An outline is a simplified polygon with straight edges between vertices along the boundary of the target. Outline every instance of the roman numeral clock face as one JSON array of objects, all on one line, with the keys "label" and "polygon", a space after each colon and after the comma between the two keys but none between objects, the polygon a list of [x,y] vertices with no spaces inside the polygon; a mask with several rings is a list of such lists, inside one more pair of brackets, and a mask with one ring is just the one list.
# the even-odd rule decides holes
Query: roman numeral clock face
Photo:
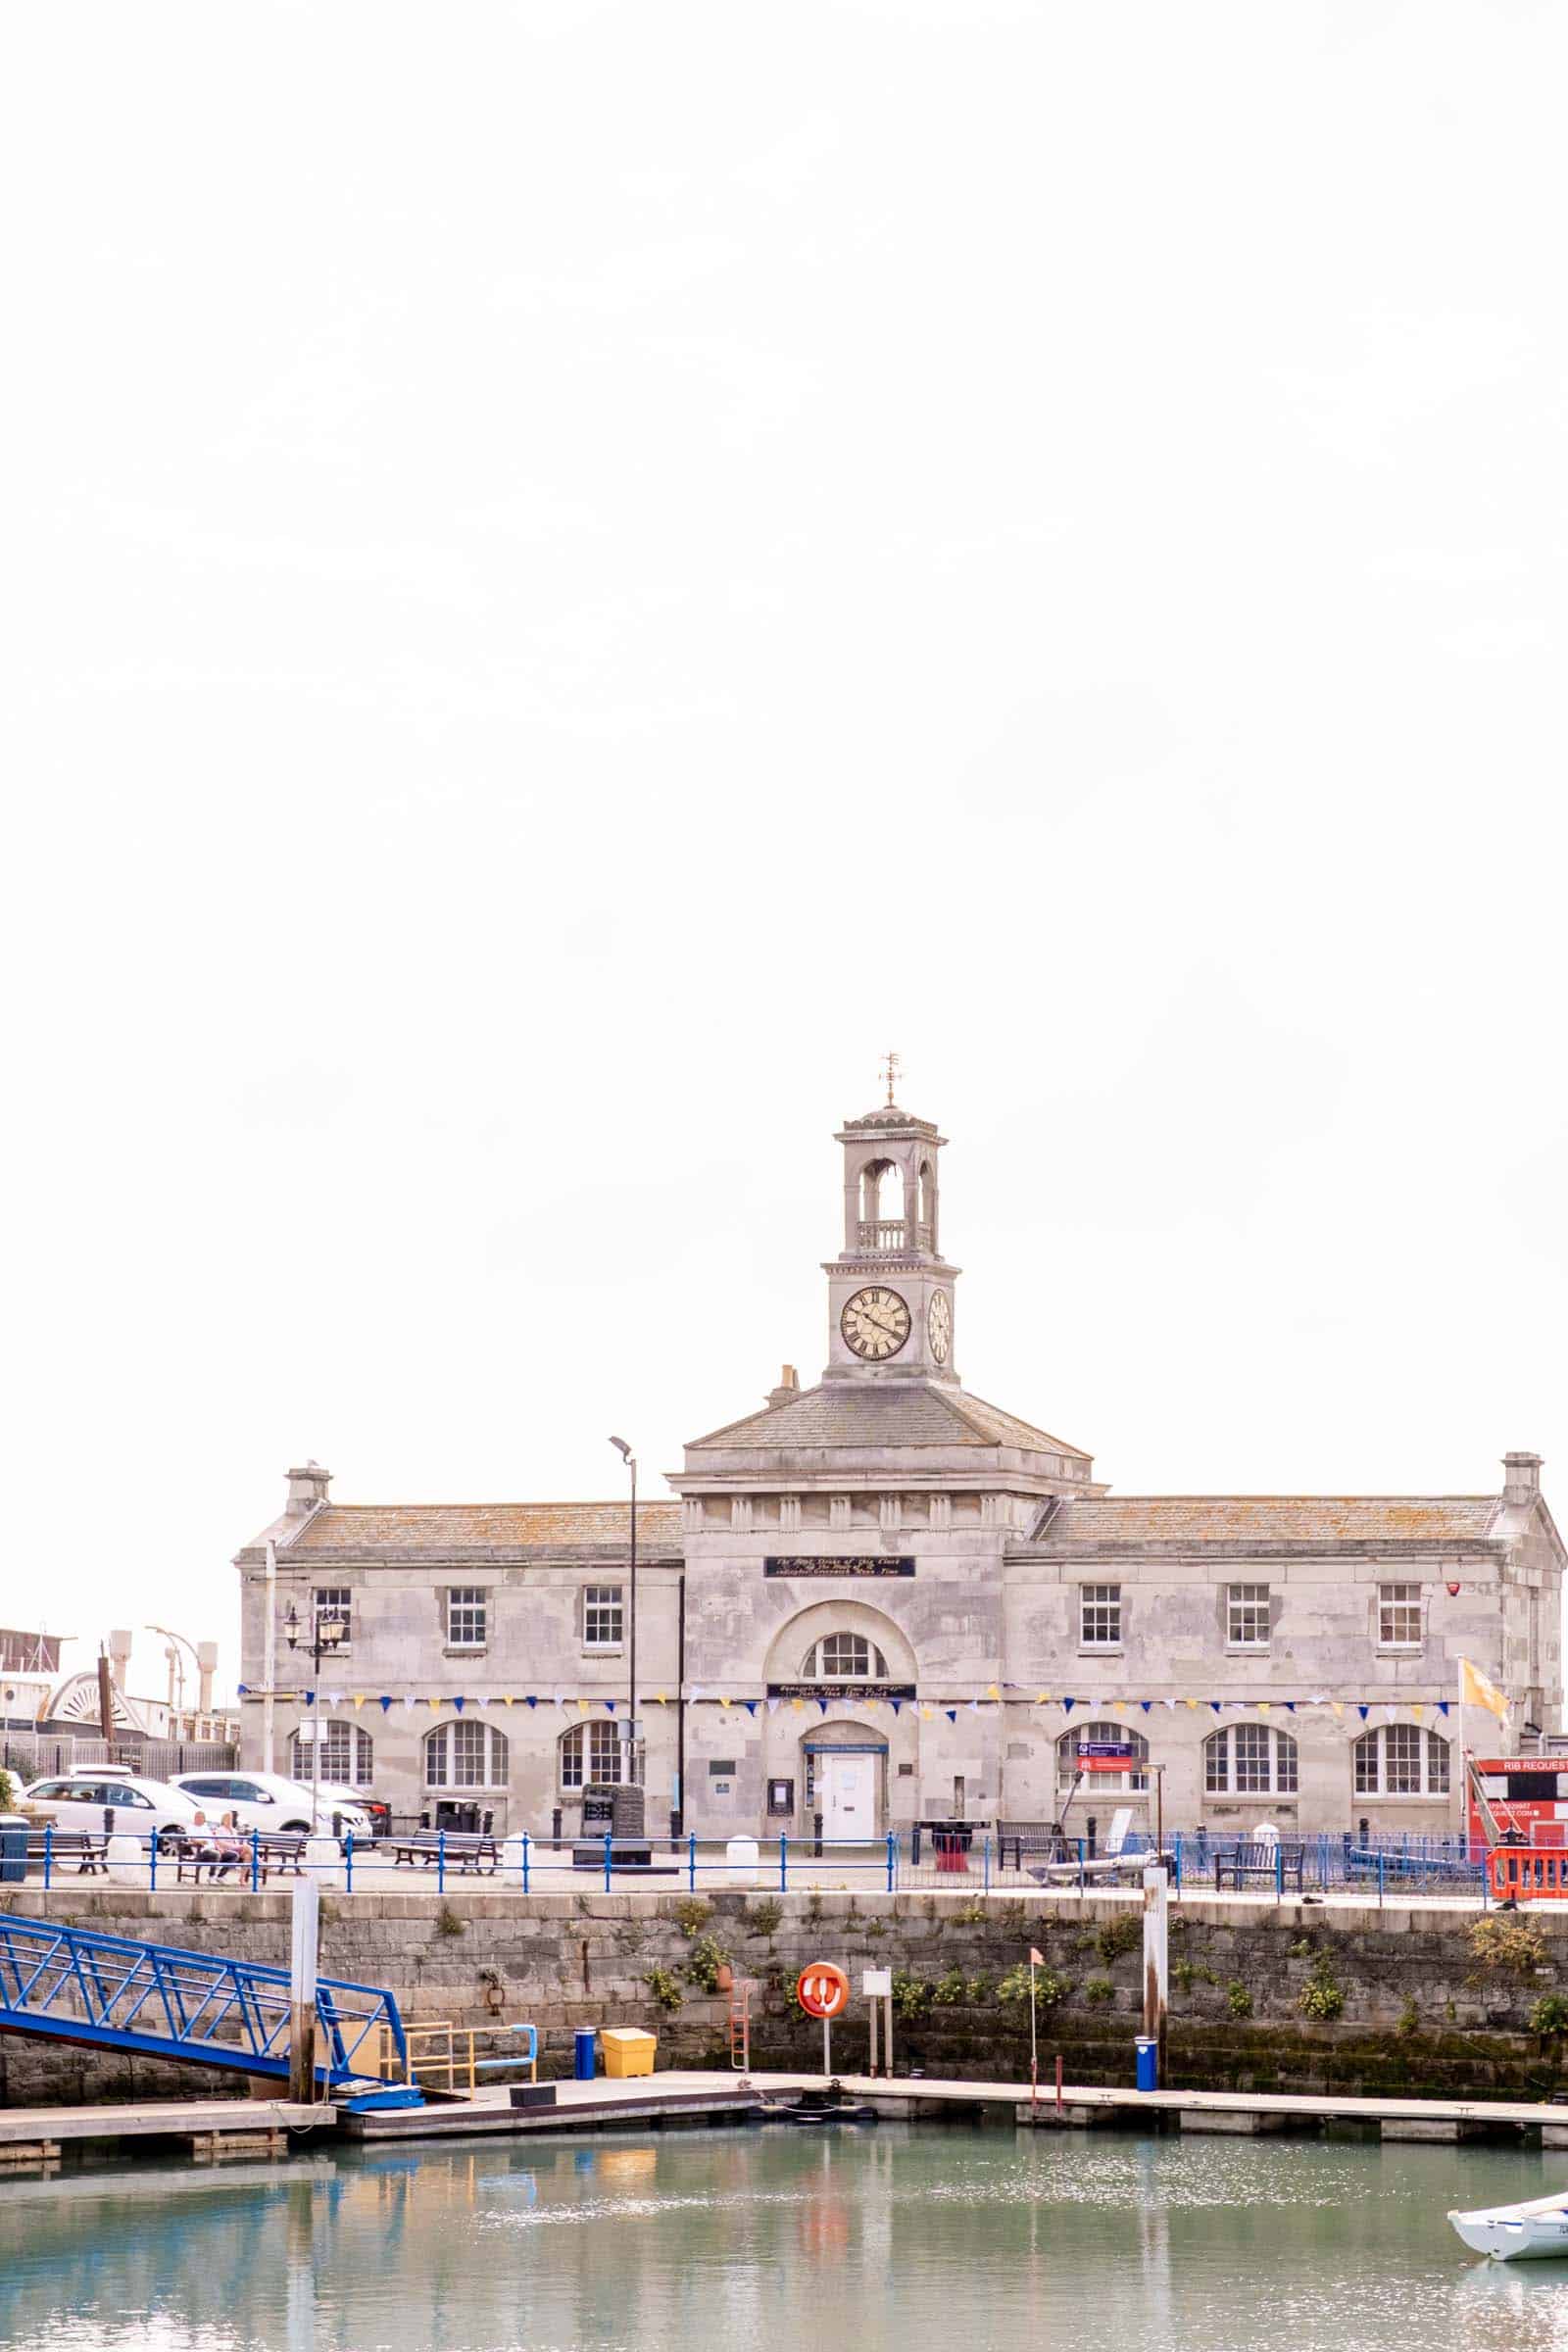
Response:
[{"label": "roman numeral clock face", "polygon": [[849,1298],[841,1312],[841,1332],[848,1347],[862,1359],[875,1362],[897,1354],[908,1339],[911,1324],[908,1306],[898,1293],[883,1287],[865,1287]]}]

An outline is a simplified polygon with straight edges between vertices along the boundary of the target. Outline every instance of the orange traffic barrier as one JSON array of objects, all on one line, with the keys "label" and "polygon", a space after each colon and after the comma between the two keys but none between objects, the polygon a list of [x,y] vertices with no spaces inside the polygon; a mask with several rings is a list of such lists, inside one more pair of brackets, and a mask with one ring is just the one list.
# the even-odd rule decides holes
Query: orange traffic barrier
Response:
[{"label": "orange traffic barrier", "polygon": [[1497,1900],[1568,1899],[1568,1850],[1514,1846],[1494,1848],[1488,1857],[1491,1891]]}]

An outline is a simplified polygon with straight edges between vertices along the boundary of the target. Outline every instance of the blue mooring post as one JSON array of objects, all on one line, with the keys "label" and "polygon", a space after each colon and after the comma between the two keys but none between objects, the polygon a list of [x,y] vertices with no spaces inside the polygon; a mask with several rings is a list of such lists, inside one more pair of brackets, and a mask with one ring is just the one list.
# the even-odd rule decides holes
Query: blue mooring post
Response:
[{"label": "blue mooring post", "polygon": [[530,1882],[530,1840],[528,1833],[524,1832],[521,1835],[521,1888],[525,1894],[529,1891]]},{"label": "blue mooring post", "polygon": [[51,1885],[52,1859],[52,1823],[46,1823],[44,1832],[43,1852],[44,1876],[44,1886],[47,1891]]},{"label": "blue mooring post", "polygon": [[897,1844],[896,1833],[890,1829],[887,1834],[887,1890],[890,1894],[895,1891],[896,1876]]},{"label": "blue mooring post", "polygon": [[438,1831],[437,1873],[438,1891],[444,1893],[445,1849],[445,1829]]},{"label": "blue mooring post", "polygon": [[697,1865],[697,1841],[695,1831],[689,1833],[688,1845],[688,1876],[689,1889],[695,1893]]},{"label": "blue mooring post", "polygon": [[251,1888],[253,1892],[259,1889],[260,1881],[259,1858],[259,1830],[253,1828],[251,1843]]},{"label": "blue mooring post", "polygon": [[779,1840],[780,1852],[780,1888],[782,1892],[787,1889],[787,1863],[788,1843],[787,1833],[781,1832]]},{"label": "blue mooring post", "polygon": [[345,1833],[344,1844],[345,1864],[345,1891],[349,1893],[353,1892],[353,1834],[350,1830]]}]

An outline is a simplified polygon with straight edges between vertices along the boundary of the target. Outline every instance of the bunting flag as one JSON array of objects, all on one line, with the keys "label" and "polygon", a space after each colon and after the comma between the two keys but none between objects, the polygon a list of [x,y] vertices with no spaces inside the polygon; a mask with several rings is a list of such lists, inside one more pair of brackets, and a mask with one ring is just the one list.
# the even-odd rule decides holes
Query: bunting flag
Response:
[{"label": "bunting flag", "polygon": [[1424,1708],[1421,1703],[1412,1703],[1410,1711],[1418,1725],[1423,1719]]},{"label": "bunting flag", "polygon": [[1366,1704],[1358,1704],[1357,1710],[1358,1714],[1363,1722],[1368,1719],[1370,1712],[1370,1707]]},{"label": "bunting flag", "polygon": [[1184,1702],[1187,1708],[1195,1711],[1199,1702],[1195,1697],[1188,1696]]},{"label": "bunting flag", "polygon": [[1045,1706],[1053,1703],[1049,1696],[1046,1692],[1042,1691],[1037,1694],[1035,1702],[1036,1706]]},{"label": "bunting flag", "polygon": [[1065,1696],[1061,1702],[1065,1713],[1069,1715],[1077,1702],[1072,1696]]},{"label": "bunting flag", "polygon": [[362,1692],[353,1694],[352,1703],[356,1711],[361,1710],[366,1702],[366,1694]]},{"label": "bunting flag", "polygon": [[758,1702],[754,1699],[743,1701],[748,1715],[755,1718],[758,1706]]},{"label": "bunting flag", "polygon": [[1221,1711],[1221,1702],[1211,1699],[1208,1703],[1211,1709],[1218,1716]]},{"label": "bunting flag", "polygon": [[732,1703],[731,1697],[726,1695],[721,1695],[719,1701],[721,1708],[729,1708]]},{"label": "bunting flag", "polygon": [[616,1709],[616,1701],[611,1699],[607,1699],[603,1702],[610,1715],[614,1716]]},{"label": "bunting flag", "polygon": [[950,1723],[956,1724],[956,1709],[948,1709],[944,1710]]},{"label": "bunting flag", "polygon": [[405,1710],[413,1710],[417,1702],[414,1695],[404,1695],[402,1701]]},{"label": "bunting flag", "polygon": [[921,1704],[920,1711],[922,1719],[928,1721],[934,1719],[935,1709],[929,1704]]},{"label": "bunting flag", "polygon": [[1294,1701],[1285,1701],[1286,1710],[1294,1714],[1297,1710],[1298,1702]]},{"label": "bunting flag", "polygon": [[1440,1712],[1446,1719],[1449,1712],[1449,1702],[1446,1700],[1442,1700],[1438,1702]]},{"label": "bunting flag", "polygon": [[[304,1693],[304,1702],[307,1707],[313,1706],[316,1702],[315,1693],[311,1692]],[[406,1703],[412,1704],[414,1702],[410,1701]]]},{"label": "bunting flag", "polygon": [[1151,1712],[1152,1702],[1149,1700],[1144,1700],[1139,1702],[1143,1712],[1147,1715]]},{"label": "bunting flag", "polygon": [[433,1710],[438,1709],[442,1703],[440,1698],[434,1695],[426,1696],[425,1704]]},{"label": "bunting flag", "polygon": [[576,1703],[579,1713],[584,1714],[590,1712],[590,1702],[586,1697],[578,1696]]},{"label": "bunting flag", "polygon": [[667,1700],[666,1693],[662,1690],[654,1694],[655,1702],[662,1706],[667,1705]]},{"label": "bunting flag", "polygon": [[793,1710],[800,1711],[804,1709],[805,1702],[803,1698],[799,1696],[795,1696],[791,1702]]},{"label": "bunting flag", "polygon": [[890,1702],[893,1711],[897,1717],[901,1711],[902,1701],[894,1697]]},{"label": "bunting flag", "polygon": [[378,1703],[384,1715],[389,1711],[393,1702],[391,1695],[382,1693],[378,1698]]},{"label": "bunting flag", "polygon": [[818,1698],[816,1702],[819,1708],[820,1715],[825,1716],[829,1701],[825,1698]]},{"label": "bunting flag", "polygon": [[1270,1706],[1271,1702],[1265,1700],[1261,1700],[1256,1703],[1256,1711],[1260,1714],[1265,1714],[1270,1711]]},{"label": "bunting flag", "polygon": [[464,1709],[466,1702],[465,1698],[460,1695],[454,1698],[451,1702],[456,1710],[461,1714]]},{"label": "bunting flag", "polygon": [[766,1700],[767,1710],[770,1716],[776,1713],[781,1703],[780,1697],[773,1695],[769,1695]]},{"label": "bunting flag", "polygon": [[1336,1718],[1343,1718],[1345,1711],[1345,1701],[1332,1700],[1329,1702]]},{"label": "bunting flag", "polygon": [[988,1695],[994,1702],[1001,1702],[1001,1691],[999,1687],[994,1683],[988,1687]]},{"label": "bunting flag", "polygon": [[978,1700],[971,1698],[967,1703],[967,1711],[977,1714],[979,1710],[979,1704]]},{"label": "bunting flag", "polygon": [[[526,1694],[525,1703],[530,1710],[536,1709],[539,1702],[537,1694]],[[505,1702],[510,1705],[514,1702],[510,1697]]]},{"label": "bunting flag", "polygon": [[482,1709],[487,1708],[491,1702],[490,1696],[486,1695],[476,1697],[475,1704]]}]

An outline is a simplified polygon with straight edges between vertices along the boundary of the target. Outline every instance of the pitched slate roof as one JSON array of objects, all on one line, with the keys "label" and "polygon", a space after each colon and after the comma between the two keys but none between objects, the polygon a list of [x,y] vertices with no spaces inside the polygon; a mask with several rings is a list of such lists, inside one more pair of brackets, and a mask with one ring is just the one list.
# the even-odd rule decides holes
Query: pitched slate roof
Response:
[{"label": "pitched slate roof", "polygon": [[[430,1555],[442,1558],[543,1551],[580,1546],[626,1547],[629,1534],[629,1506],[624,1502],[545,1502],[499,1504],[360,1505],[329,1503],[309,1520],[286,1546],[290,1555],[354,1557]],[[661,1501],[638,1504],[639,1548],[656,1554],[679,1549],[680,1504]]]},{"label": "pitched slate roof", "polygon": [[1114,1549],[1177,1550],[1228,1546],[1252,1552],[1274,1549],[1312,1550],[1349,1546],[1381,1551],[1410,1545],[1445,1550],[1485,1543],[1500,1507],[1498,1496],[1415,1497],[1222,1495],[1110,1496],[1072,1497],[1047,1507],[1030,1548],[1054,1556],[1092,1555]]},{"label": "pitched slate roof", "polygon": [[1054,1452],[1090,1460],[1081,1450],[998,1408],[943,1384],[916,1382],[882,1387],[855,1382],[827,1382],[692,1442],[689,1448],[826,1450],[906,1446],[999,1447]]}]

